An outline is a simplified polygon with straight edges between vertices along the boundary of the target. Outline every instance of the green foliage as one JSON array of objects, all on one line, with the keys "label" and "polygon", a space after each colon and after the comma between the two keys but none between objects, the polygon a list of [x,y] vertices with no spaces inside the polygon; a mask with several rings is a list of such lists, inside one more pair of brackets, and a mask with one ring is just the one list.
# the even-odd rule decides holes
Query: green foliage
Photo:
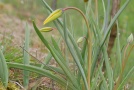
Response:
[{"label": "green foliage", "polygon": [[[116,65],[111,61],[113,58],[112,56],[111,59],[107,52],[109,37],[110,32],[113,25],[117,20],[119,16],[123,11],[131,0],[127,0],[122,6],[115,16],[111,21],[108,27],[102,27],[109,23],[105,19],[109,16],[104,16],[103,24],[99,22],[100,18],[100,16],[95,14],[94,10],[95,10],[93,6],[92,5],[93,1],[91,0],[87,3],[86,10],[86,14],[85,12],[84,16],[82,11],[76,8],[72,7],[63,8],[63,23],[61,19],[54,20],[54,24],[57,28],[57,32],[59,32],[61,36],[57,36],[64,42],[58,41],[53,37],[51,39],[51,44],[50,42],[40,31],[36,25],[34,21],[33,22],[33,26],[36,33],[44,45],[49,51],[48,55],[45,59],[44,62],[39,63],[39,65],[30,64],[28,51],[29,47],[29,37],[30,32],[28,28],[28,26],[26,26],[25,40],[24,51],[24,62],[23,64],[11,62],[7,62],[7,64],[4,57],[2,51],[0,51],[0,66],[2,69],[0,72],[1,80],[5,86],[7,86],[8,80],[8,70],[7,66],[8,65],[9,68],[15,68],[24,70],[24,86],[26,89],[29,83],[29,72],[33,72],[38,74],[49,78],[53,80],[59,84],[62,85],[65,90],[122,90],[128,82],[127,81],[129,77],[133,72],[134,71],[134,67],[133,67],[125,74],[126,63],[129,62],[128,58],[130,55],[134,47],[134,45],[130,45],[130,43],[124,42],[128,44],[123,48],[125,49],[121,50],[120,40],[119,33],[119,27],[118,25],[117,43],[116,41],[117,51],[117,56],[116,54],[117,60]],[[70,32],[69,24],[67,24],[68,21],[67,16],[68,14],[65,14],[65,11],[69,9],[74,9],[80,13],[84,17],[85,23],[81,22],[85,28],[83,28],[83,31],[79,31],[80,33],[83,32],[83,36],[81,37],[84,37],[83,42],[82,42],[78,44],[75,37],[74,38],[74,34]],[[46,2],[45,0],[41,0],[44,6],[48,11],[52,13],[53,11],[50,7]],[[104,12],[105,15],[107,12],[105,7],[106,3],[102,0],[103,5],[102,5]],[[53,67],[50,63],[53,58],[57,65]],[[61,42],[64,47],[62,50],[60,46]],[[103,29],[107,30],[104,34]],[[78,28],[82,26],[77,25]],[[128,47],[130,47],[130,49],[128,52]],[[71,13],[69,13],[69,17],[70,15],[71,17]],[[105,65],[105,68],[103,68],[103,65]],[[53,14],[50,18],[54,16]],[[48,33],[50,32],[46,32],[44,33]],[[90,63],[90,59],[91,57],[91,61]],[[73,22],[72,19],[71,22]],[[90,29],[90,34],[89,32]],[[91,49],[90,47],[91,44]],[[4,69],[4,74],[3,72]]]},{"label": "green foliage", "polygon": [[[23,57],[23,61],[24,65],[29,65],[30,61],[29,54],[25,51],[29,51],[30,35],[30,31],[28,25],[29,24],[26,24],[25,35],[25,40],[23,54],[24,52]],[[23,80],[24,86],[27,90],[29,82],[29,71],[24,70],[23,75],[24,73],[23,78]]]}]

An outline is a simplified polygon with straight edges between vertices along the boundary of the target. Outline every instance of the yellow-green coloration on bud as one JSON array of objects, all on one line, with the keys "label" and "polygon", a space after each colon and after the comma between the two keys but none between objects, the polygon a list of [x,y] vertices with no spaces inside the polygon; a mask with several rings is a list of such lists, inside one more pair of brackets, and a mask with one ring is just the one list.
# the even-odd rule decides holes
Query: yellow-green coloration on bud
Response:
[{"label": "yellow-green coloration on bud", "polygon": [[132,43],[133,41],[133,34],[131,33],[127,40],[128,43]]},{"label": "yellow-green coloration on bud", "polygon": [[77,43],[81,43],[85,38],[84,37],[80,37],[77,41]]},{"label": "yellow-green coloration on bud", "polygon": [[58,9],[54,11],[53,11],[46,19],[43,24],[45,25],[46,24],[58,18],[62,15],[63,12],[62,9]]},{"label": "yellow-green coloration on bud", "polygon": [[41,28],[40,31],[43,32],[49,32],[53,30],[55,30],[55,28],[49,27],[44,27],[46,28]]}]

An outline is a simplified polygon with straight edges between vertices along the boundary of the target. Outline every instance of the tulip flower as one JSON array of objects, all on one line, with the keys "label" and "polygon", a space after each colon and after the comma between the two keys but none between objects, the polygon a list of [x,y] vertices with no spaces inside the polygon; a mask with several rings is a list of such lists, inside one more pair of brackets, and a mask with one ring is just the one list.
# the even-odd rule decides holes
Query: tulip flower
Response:
[{"label": "tulip flower", "polygon": [[58,9],[54,11],[53,11],[46,19],[43,24],[45,25],[46,24],[58,18],[62,15],[63,12],[62,9]]}]

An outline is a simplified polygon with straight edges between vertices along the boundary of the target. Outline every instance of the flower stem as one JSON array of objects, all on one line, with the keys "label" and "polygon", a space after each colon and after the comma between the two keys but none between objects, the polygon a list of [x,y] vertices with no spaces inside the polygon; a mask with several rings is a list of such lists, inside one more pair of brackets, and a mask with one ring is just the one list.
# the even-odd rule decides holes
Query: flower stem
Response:
[{"label": "flower stem", "polygon": [[88,21],[86,18],[86,17],[83,12],[79,9],[75,7],[66,7],[68,8],[64,8],[63,11],[71,9],[78,11],[83,17],[86,23],[86,24],[88,31],[88,39],[87,37],[88,41],[88,47],[89,45],[88,50],[88,69],[87,82],[88,85],[87,90],[90,90],[90,77],[91,67],[91,63],[92,49],[92,40],[91,36],[92,38],[91,34]]}]

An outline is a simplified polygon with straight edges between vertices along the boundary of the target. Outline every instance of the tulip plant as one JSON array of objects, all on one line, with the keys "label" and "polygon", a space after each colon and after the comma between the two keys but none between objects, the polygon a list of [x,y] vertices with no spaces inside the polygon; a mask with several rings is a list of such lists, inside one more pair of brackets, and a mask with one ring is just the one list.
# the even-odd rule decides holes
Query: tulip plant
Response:
[{"label": "tulip plant", "polygon": [[[118,68],[120,72],[117,72],[117,76],[115,76],[114,68],[113,68],[111,64],[112,62],[107,52],[107,48],[109,37],[110,32],[113,25],[117,20],[119,16],[131,0],[126,0],[126,1],[109,24],[105,33],[103,32],[101,27],[102,23],[100,23],[94,18],[98,18],[97,14],[93,12],[93,8],[88,6],[93,4],[91,4],[93,0],[83,0],[88,3],[87,6],[86,13],[84,13],[79,9],[75,7],[71,7],[61,8],[54,11],[52,10],[45,0],[42,0],[42,2],[49,12],[51,12],[49,16],[45,19],[43,23],[44,27],[40,29],[39,30],[34,21],[33,22],[33,26],[38,36],[41,40],[42,42],[49,51],[48,56],[46,57],[44,62],[40,62],[40,65],[36,66],[25,63],[23,64],[14,63],[8,62],[7,64],[10,69],[11,68],[17,68],[37,73],[41,75],[49,78],[53,80],[60,85],[63,89],[61,90],[123,90],[126,84],[127,80],[129,76],[133,71],[134,67],[131,68],[125,76],[124,78],[123,76],[125,67],[131,52],[134,47],[134,45],[131,45],[133,41],[133,37],[132,33],[128,38],[127,43],[124,50],[122,51],[121,52],[120,46],[120,42],[119,33],[117,36],[117,48],[118,46],[117,52],[118,62],[117,62],[120,67],[118,67]],[[79,13],[80,13],[81,17],[84,19],[86,27],[84,31],[86,34],[81,37],[76,41],[69,29],[68,26],[65,12],[69,10],[74,10]],[[52,36],[51,42],[45,38],[42,33],[46,33],[53,32],[53,30],[54,30],[60,33],[61,37],[60,36],[58,37],[63,39],[64,40],[65,50],[69,52],[63,52],[63,51],[59,45],[60,41],[56,41]],[[58,66],[55,67],[50,65],[49,63],[52,59],[53,57],[56,63],[57,62]],[[46,26],[53,21],[56,27],[56,28]],[[7,77],[3,77],[3,81],[5,86],[7,86]],[[105,10],[105,5],[103,5],[104,13],[106,13]],[[131,51],[127,51],[129,46]],[[103,65],[105,65],[105,69],[103,71]],[[63,21],[62,21],[58,18],[63,18]],[[82,44],[80,48],[78,44]],[[75,63],[71,67],[72,62]],[[4,54],[0,53],[1,57],[2,56]],[[103,23],[105,26],[105,19]],[[103,4],[105,4],[103,0],[102,0]],[[24,80],[24,81],[29,79],[28,78]],[[123,55],[125,56],[127,57],[123,57]],[[0,58],[0,60],[4,60],[2,59]],[[7,66],[3,67],[3,68],[7,67]]]},{"label": "tulip plant", "polygon": [[[66,67],[61,66],[65,63],[59,63],[63,61],[64,55],[63,58],[60,56],[58,54],[59,53],[63,51],[57,51],[55,47],[55,50],[51,49],[53,47],[49,46],[48,47],[48,48],[55,59],[56,61],[62,69],[65,74],[66,78],[67,76],[67,81],[70,81],[74,87],[75,88],[78,90],[90,90],[96,87],[93,87],[95,83],[95,82],[92,81],[93,79],[98,77],[93,77],[95,68],[97,61],[99,53],[102,51],[104,55],[104,58],[103,56],[106,65],[106,69],[107,77],[104,76],[102,70],[102,65],[103,59],[102,61],[98,69],[99,69],[98,71],[100,72],[103,79],[101,80],[104,80],[103,82],[105,90],[108,90],[117,89],[118,85],[114,85],[116,86],[114,88],[113,77],[112,73],[113,74],[108,57],[106,43],[107,43],[106,41],[110,32],[111,28],[113,24],[116,20],[122,11],[126,6],[128,4],[129,0],[124,4],[124,5],[119,11],[113,19],[107,29],[107,33],[102,37],[100,32],[92,34],[96,31],[90,29],[90,25],[86,16],[80,9],[73,7],[67,7],[62,9],[58,9],[54,11],[48,16],[44,22],[44,26],[45,25],[53,20],[55,24],[65,42],[78,68],[78,75],[73,75],[71,71],[69,69],[69,66],[63,65],[66,66]],[[85,38],[87,39],[84,43],[82,48],[83,52],[80,51],[78,46],[68,29],[66,23],[66,17],[64,17],[64,19],[63,24],[59,19],[58,21],[61,26],[63,29],[62,31],[61,29],[57,22],[54,21],[63,15],[65,11],[70,10],[75,10],[79,12],[85,21],[87,28],[87,34]],[[96,49],[92,48],[96,46],[93,46],[92,37],[94,37],[98,35],[100,39],[101,38],[104,40],[98,40],[98,42],[100,42],[99,48]],[[46,46],[47,47],[48,42],[44,42],[45,40],[37,28],[34,22],[33,23],[34,27],[38,35],[44,43]],[[48,10],[52,11],[52,10],[44,0],[43,1]],[[93,49],[95,53],[93,56]],[[61,61],[56,60],[59,58]],[[58,53],[56,55],[53,53]],[[67,67],[68,71],[66,71],[66,69]],[[93,25],[94,27],[95,25],[95,23]],[[86,53],[87,57],[85,55]],[[72,76],[73,78],[73,79],[71,78]],[[93,84],[93,85],[91,84],[92,82]],[[93,20],[92,17],[91,19]],[[96,28],[97,30],[97,25]],[[105,80],[107,80],[108,78],[108,81]],[[90,24],[92,25],[92,23]],[[70,43],[69,41],[70,39]],[[96,41],[95,43],[97,43]],[[86,62],[87,60],[87,64]],[[60,58],[61,57],[61,60]],[[101,83],[100,84],[101,86]]]}]

